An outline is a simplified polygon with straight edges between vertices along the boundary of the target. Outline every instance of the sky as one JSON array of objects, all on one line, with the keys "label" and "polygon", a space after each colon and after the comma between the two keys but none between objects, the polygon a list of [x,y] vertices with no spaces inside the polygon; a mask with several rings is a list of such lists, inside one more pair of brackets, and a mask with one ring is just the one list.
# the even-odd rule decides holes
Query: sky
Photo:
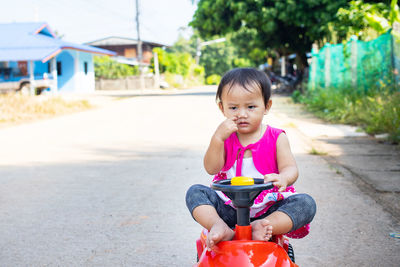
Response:
[{"label": "sky", "polygon": [[[62,36],[63,39],[70,42],[81,43],[89,42],[111,36],[119,36],[137,39],[136,20],[136,0],[14,0],[10,1],[4,0],[0,0],[0,23],[27,22],[47,22],[52,30]],[[142,40],[160,43],[166,45],[171,45],[177,40],[180,27],[187,27],[193,16],[196,6],[191,0],[139,0],[140,20],[140,35]],[[190,29],[182,32],[186,36],[190,33]]]}]

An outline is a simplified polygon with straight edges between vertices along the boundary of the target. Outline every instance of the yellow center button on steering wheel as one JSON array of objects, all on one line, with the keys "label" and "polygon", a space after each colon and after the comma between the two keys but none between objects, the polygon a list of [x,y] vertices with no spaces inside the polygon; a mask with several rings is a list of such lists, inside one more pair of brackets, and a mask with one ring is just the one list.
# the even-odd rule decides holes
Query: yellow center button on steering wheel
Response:
[{"label": "yellow center button on steering wheel", "polygon": [[241,186],[250,185],[254,185],[254,179],[249,177],[239,176],[231,179],[231,185],[234,186]]}]

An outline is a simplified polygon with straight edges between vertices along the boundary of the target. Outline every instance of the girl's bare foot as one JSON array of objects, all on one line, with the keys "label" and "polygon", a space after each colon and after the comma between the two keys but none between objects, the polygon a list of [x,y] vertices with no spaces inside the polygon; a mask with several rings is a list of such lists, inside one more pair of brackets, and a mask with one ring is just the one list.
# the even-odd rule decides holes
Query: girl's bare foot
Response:
[{"label": "girl's bare foot", "polygon": [[252,239],[255,240],[268,241],[272,236],[272,226],[271,226],[269,221],[265,218],[263,219],[257,220],[251,223],[252,227]]},{"label": "girl's bare foot", "polygon": [[221,219],[220,219],[212,226],[208,234],[206,242],[207,248],[209,250],[211,250],[218,242],[223,241],[227,241],[231,240],[234,236],[234,231],[226,225],[226,223]]}]

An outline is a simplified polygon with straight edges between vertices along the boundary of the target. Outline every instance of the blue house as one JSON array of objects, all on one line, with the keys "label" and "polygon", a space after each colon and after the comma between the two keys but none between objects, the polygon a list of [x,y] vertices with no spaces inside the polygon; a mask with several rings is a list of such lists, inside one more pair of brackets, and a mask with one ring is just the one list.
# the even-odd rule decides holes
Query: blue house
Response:
[{"label": "blue house", "polygon": [[34,87],[44,80],[51,80],[49,91],[64,93],[86,93],[95,91],[95,81],[93,55],[105,55],[112,56],[116,54],[115,52],[87,45],[71,43],[57,38],[47,24],[38,22],[39,23],[20,23],[0,24],[0,84],[15,84],[19,83],[20,89],[27,86],[32,94]]}]

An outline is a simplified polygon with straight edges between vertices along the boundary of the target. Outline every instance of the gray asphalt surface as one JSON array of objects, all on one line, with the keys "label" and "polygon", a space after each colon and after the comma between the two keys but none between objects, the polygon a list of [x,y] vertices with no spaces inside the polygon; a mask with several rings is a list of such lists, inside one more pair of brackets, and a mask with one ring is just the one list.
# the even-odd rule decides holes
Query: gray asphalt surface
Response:
[{"label": "gray asphalt surface", "polygon": [[[193,183],[209,184],[210,178],[202,168],[202,158],[212,133],[223,118],[214,102],[215,89],[206,88],[173,95],[150,95],[118,100],[94,110],[0,130],[0,266],[192,266],[195,260],[195,241],[199,236],[201,228],[192,219],[186,208],[184,201],[186,189]],[[311,228],[311,234],[304,239],[292,241],[299,266],[400,266],[400,239],[389,238],[389,233],[400,230],[400,224],[372,198],[364,193],[354,184],[350,175],[333,168],[323,158],[309,154],[311,142],[281,111],[278,105],[286,105],[276,100],[277,105],[266,118],[268,124],[286,129],[300,170],[300,176],[296,186],[298,191],[310,193],[317,200],[318,210]]]}]

